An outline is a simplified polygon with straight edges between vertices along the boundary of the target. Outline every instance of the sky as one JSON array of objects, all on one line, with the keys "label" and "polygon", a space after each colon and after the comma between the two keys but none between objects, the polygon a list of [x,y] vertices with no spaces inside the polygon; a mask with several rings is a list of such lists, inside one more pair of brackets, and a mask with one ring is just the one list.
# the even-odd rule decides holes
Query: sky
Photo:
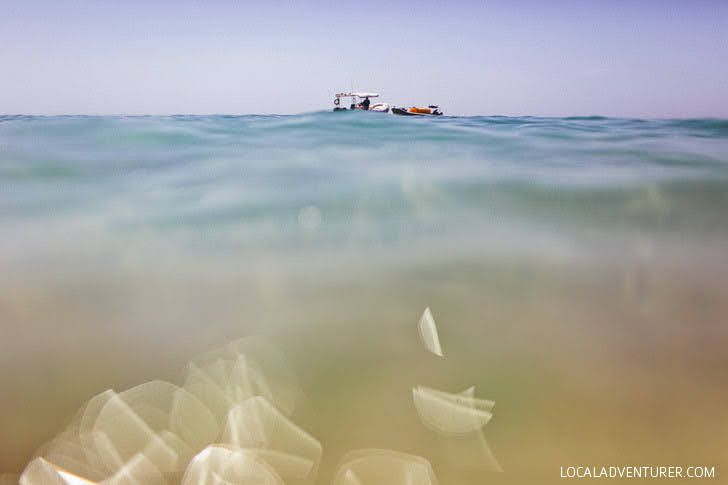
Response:
[{"label": "sky", "polygon": [[297,113],[332,109],[334,93],[351,90],[380,92],[382,100],[401,106],[439,104],[447,114],[560,116],[587,115],[651,118],[728,117],[728,0],[491,1],[305,2],[192,1],[4,0],[0,4],[0,114],[200,114]]}]

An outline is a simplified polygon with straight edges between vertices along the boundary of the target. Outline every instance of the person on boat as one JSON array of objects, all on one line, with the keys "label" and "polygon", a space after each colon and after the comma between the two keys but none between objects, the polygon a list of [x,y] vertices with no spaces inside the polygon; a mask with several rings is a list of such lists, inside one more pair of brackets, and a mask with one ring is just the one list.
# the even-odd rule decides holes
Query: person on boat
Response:
[{"label": "person on boat", "polygon": [[365,97],[365,98],[360,104],[359,102],[359,107],[364,110],[369,110],[370,102],[369,97]]}]

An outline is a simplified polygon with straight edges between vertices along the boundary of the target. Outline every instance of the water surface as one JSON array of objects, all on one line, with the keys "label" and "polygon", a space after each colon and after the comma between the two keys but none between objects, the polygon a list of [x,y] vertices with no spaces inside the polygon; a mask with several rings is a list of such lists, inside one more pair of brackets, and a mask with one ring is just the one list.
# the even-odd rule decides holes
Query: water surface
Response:
[{"label": "water surface", "polygon": [[[322,483],[330,483],[339,457],[356,448],[389,448],[428,457],[443,484],[559,482],[559,466],[589,464],[728,464],[728,388],[725,384],[728,295],[728,121],[573,118],[448,117],[425,119],[362,113],[319,113],[293,116],[50,117],[0,116],[0,307],[1,337],[0,471],[19,472],[34,453],[88,397],[110,387],[120,391],[153,378],[176,380],[180,367],[194,355],[245,335],[262,334],[275,338],[291,360],[307,396],[307,405],[296,411],[297,422],[323,442]],[[457,391],[472,385],[498,405],[484,432],[505,473],[482,475],[449,466],[436,439],[416,418],[410,391],[416,384]],[[439,324],[444,360],[427,353],[418,342],[416,323],[428,304]]]}]

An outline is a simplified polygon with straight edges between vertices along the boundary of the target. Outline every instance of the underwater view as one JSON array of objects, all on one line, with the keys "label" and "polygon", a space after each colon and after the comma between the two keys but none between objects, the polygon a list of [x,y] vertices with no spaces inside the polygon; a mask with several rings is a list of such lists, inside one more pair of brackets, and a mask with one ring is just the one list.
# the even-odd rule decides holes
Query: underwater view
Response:
[{"label": "underwater view", "polygon": [[728,326],[728,120],[498,117],[405,117],[350,111],[284,115],[206,116],[0,116],[0,475],[0,483],[209,484],[217,483],[372,485],[545,484],[563,482],[562,470],[569,466],[650,465],[708,466],[725,476],[728,459]]}]

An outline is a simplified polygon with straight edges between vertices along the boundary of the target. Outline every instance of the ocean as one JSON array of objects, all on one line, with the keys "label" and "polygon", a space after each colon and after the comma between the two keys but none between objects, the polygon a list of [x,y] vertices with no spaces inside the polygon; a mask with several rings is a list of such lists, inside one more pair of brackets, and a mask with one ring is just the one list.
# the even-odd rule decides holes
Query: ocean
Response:
[{"label": "ocean", "polygon": [[[275,342],[290,364],[306,397],[292,418],[323,445],[318,483],[331,483],[343,454],[362,447],[395,450],[428,458],[441,484],[560,483],[560,466],[679,464],[717,466],[728,464],[728,387],[724,378],[728,362],[728,120],[500,117],[404,117],[362,112],[321,112],[297,115],[191,116],[0,116],[0,430],[0,472],[20,473],[42,444],[53,437],[85,401],[108,388],[120,391],[157,378],[178,383],[180,369],[194,356],[244,336],[263,336]],[[418,421],[411,390],[419,384],[456,393],[474,384],[476,395],[498,403],[483,433],[503,472],[479,469],[477,457],[459,462],[443,449],[437,435]],[[437,322],[444,358],[426,352],[419,341],[416,323],[428,305]]]}]

